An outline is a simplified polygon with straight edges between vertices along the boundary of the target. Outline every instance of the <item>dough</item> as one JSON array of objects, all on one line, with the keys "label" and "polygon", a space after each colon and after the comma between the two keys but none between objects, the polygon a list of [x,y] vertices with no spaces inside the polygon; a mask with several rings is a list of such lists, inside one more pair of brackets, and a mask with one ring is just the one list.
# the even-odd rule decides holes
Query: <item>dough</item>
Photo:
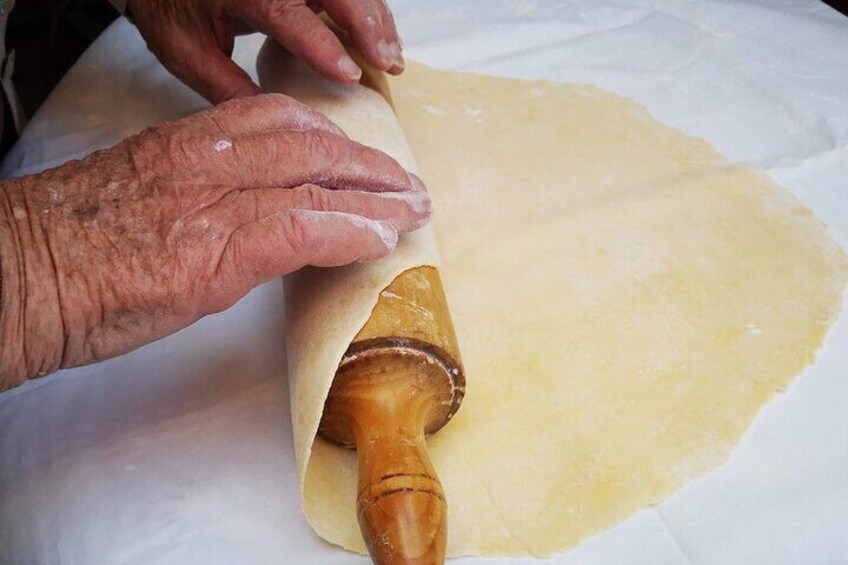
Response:
[{"label": "dough", "polygon": [[[761,406],[815,358],[815,353],[838,312],[848,270],[846,256],[810,212],[756,168],[728,163],[705,142],[660,124],[636,103],[593,87],[512,80],[445,72],[413,65],[391,86],[397,113],[434,200],[433,228],[441,251],[441,271],[462,350],[468,385],[464,404],[451,424],[429,440],[433,462],[444,484],[449,506],[449,554],[549,555],[573,546],[649,504],[661,501],[686,482],[722,464]],[[437,264],[429,231],[424,230],[405,239],[399,251],[383,262],[335,270],[311,270],[290,281],[286,289],[302,302],[291,304],[289,350],[295,437],[305,513],[321,537],[350,549],[364,551],[354,512],[356,473],[355,455],[314,439],[323,401],[342,353],[367,318],[380,292],[400,271],[417,264]],[[409,151],[386,103],[364,88],[340,89],[312,76],[305,86],[286,86],[281,73],[295,81],[304,78],[264,59],[259,66],[266,87],[283,89],[325,112],[353,138],[379,147],[414,169]]]}]

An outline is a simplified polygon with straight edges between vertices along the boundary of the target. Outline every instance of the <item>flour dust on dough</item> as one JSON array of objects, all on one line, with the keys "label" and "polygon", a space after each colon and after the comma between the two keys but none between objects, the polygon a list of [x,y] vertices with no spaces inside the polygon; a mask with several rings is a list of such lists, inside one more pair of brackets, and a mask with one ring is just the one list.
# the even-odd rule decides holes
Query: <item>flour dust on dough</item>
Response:
[{"label": "flour dust on dough", "polygon": [[[441,255],[441,271],[466,367],[467,396],[455,419],[429,442],[433,461],[444,484],[449,506],[449,555],[548,555],[564,550],[650,504],[661,501],[686,482],[723,463],[764,402],[815,359],[815,353],[838,312],[848,269],[845,255],[814,215],[757,169],[729,163],[706,143],[661,124],[634,102],[590,86],[559,85],[445,72],[412,65],[391,85],[398,116],[434,202],[433,228]],[[364,549],[355,516],[356,463],[354,455],[314,439],[314,430],[301,443],[315,443],[305,454],[304,505],[311,524],[329,541],[360,552]],[[336,349],[343,349],[365,320],[349,320],[348,337],[334,335]],[[321,381],[327,389],[333,373],[296,376]],[[372,306],[385,284],[374,280]]]}]

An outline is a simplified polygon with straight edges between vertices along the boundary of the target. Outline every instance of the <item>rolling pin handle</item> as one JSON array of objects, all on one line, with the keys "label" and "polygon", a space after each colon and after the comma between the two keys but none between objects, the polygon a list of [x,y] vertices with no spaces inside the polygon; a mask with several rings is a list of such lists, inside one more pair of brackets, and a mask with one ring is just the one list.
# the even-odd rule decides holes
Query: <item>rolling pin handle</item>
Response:
[{"label": "rolling pin handle", "polygon": [[443,489],[429,460],[423,430],[414,435],[407,429],[399,429],[398,433],[369,438],[357,442],[360,466],[360,490],[357,499],[357,511],[359,523],[373,560],[380,565],[436,565],[444,562],[447,533],[447,511]]}]

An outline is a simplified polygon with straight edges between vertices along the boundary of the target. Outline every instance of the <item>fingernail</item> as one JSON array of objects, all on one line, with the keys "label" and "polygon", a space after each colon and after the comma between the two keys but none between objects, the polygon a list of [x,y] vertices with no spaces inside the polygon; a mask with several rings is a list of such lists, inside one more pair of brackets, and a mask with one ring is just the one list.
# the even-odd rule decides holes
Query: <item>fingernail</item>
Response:
[{"label": "fingernail", "polygon": [[371,226],[373,230],[382,240],[388,249],[393,249],[396,247],[398,240],[398,232],[390,223],[381,221],[374,221],[368,220],[369,225]]},{"label": "fingernail", "polygon": [[338,67],[345,76],[352,80],[357,81],[361,78],[362,72],[361,68],[359,67],[349,55],[345,54],[338,61]]},{"label": "fingernail", "polygon": [[415,173],[407,172],[408,176],[411,182],[413,190],[420,192],[427,192],[426,187],[421,179]]},{"label": "fingernail", "polygon": [[399,69],[405,69],[405,63],[402,54],[402,48],[398,42],[392,42],[391,47],[394,54],[394,60],[395,66]]},{"label": "fingernail", "polygon": [[409,205],[416,214],[429,216],[431,208],[431,200],[429,196],[426,192],[422,191],[423,192],[416,192],[408,193],[405,199]]},{"label": "fingernail", "polygon": [[431,210],[431,200],[428,194],[424,191],[419,191],[400,192],[383,192],[379,193],[380,197],[390,199],[402,201],[408,205],[415,213],[424,217],[426,224],[426,219],[429,215]]},{"label": "fingernail", "polygon": [[386,66],[399,70],[404,68],[404,62],[401,53],[401,49],[397,42],[388,43],[385,39],[381,39],[377,44],[376,48],[382,60]]}]

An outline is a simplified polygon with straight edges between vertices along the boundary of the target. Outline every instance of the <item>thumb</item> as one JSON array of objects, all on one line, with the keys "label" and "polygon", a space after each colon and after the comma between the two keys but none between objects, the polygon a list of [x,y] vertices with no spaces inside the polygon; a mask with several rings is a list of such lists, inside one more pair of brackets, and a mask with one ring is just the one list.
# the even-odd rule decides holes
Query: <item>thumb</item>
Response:
[{"label": "thumb", "polygon": [[213,42],[193,42],[183,43],[182,48],[169,54],[162,54],[159,58],[168,70],[178,78],[213,104],[217,104],[231,99],[256,95],[263,91],[253,82],[249,75]]}]

